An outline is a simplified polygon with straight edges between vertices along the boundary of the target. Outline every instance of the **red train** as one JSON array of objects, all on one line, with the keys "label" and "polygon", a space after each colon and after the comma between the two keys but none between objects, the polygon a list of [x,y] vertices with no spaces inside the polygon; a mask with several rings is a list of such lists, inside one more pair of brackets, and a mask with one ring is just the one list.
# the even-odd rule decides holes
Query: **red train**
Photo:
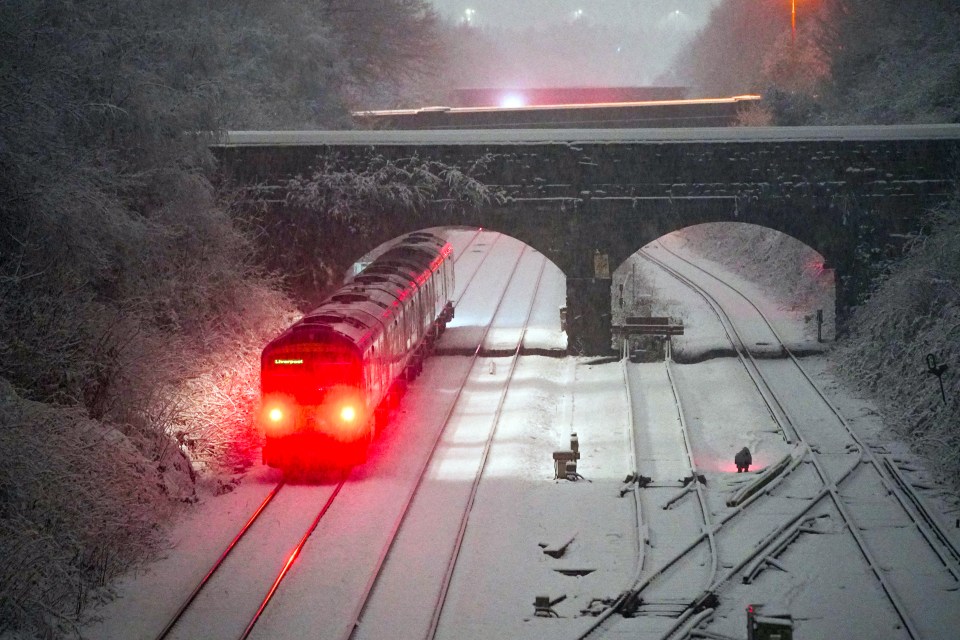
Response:
[{"label": "red train", "polygon": [[421,372],[423,361],[453,315],[454,266],[450,244],[430,233],[418,232],[406,235],[368,265],[363,271],[264,347],[261,359],[261,382],[262,402],[260,422],[266,436],[262,459],[268,465],[285,469],[348,465],[364,460],[376,429],[388,418],[390,410],[409,382]]}]

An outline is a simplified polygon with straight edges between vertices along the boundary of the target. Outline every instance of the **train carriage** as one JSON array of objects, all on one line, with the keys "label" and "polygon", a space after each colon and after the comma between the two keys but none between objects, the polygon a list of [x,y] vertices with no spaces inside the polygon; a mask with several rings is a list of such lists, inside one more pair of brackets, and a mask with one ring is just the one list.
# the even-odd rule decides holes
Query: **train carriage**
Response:
[{"label": "train carriage", "polygon": [[436,339],[453,316],[453,295],[454,279],[452,253],[449,243],[432,234],[420,232],[405,236],[367,266],[360,274],[326,298],[320,305],[291,326],[264,348],[261,359],[261,408],[259,421],[265,435],[263,457],[265,464],[280,468],[335,466],[363,461],[378,424],[382,425],[407,382],[417,376]]}]

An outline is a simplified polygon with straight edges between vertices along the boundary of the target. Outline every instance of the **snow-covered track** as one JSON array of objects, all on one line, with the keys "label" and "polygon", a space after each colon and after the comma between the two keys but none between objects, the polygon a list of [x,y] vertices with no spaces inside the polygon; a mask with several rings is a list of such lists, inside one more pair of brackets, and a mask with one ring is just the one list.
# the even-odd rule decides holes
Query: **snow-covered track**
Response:
[{"label": "snow-covered track", "polygon": [[[811,449],[809,457],[823,487],[799,516],[814,513],[813,506],[825,502],[831,503],[893,609],[908,638],[923,638],[949,624],[948,620],[934,620],[922,627],[916,622],[933,617],[925,607],[925,595],[946,589],[955,591],[960,585],[960,572],[956,550],[934,519],[915,505],[923,503],[905,482],[895,487],[883,465],[830,402],[786,346],[770,321],[751,300],[734,286],[664,247],[675,260],[682,261],[685,273],[681,273],[645,251],[644,256],[662,267],[699,293],[717,313],[740,359],[788,441],[792,435]],[[766,375],[765,369],[769,364],[760,365],[753,357],[735,322],[724,310],[713,286],[706,286],[701,273],[747,303],[762,321],[792,367],[792,378],[785,384],[783,370],[778,378]],[[798,410],[801,403],[790,400],[790,388],[804,390],[803,412]],[[903,549],[906,541],[913,557],[905,564]],[[765,559],[776,567],[775,549]],[[781,527],[781,537],[787,534],[788,527]],[[744,583],[752,578],[745,574]]]},{"label": "snow-covered track", "polygon": [[[425,638],[432,640],[436,637],[438,628],[452,579],[462,547],[471,512],[489,456],[490,451],[502,416],[503,408],[516,368],[534,306],[535,296],[531,296],[524,323],[519,333],[509,367],[507,378],[500,391],[498,402],[492,417],[492,424],[483,446],[479,465],[472,481],[468,501],[462,513],[460,524],[435,603],[433,615]],[[546,265],[545,257],[541,262],[534,289],[538,291]],[[504,297],[498,304],[498,308],[502,304]]]},{"label": "snow-covered track", "polygon": [[[702,475],[695,462],[688,426],[669,359],[664,364],[664,375],[676,415],[676,455],[683,460],[683,468],[675,482],[664,483],[665,478],[640,478],[647,469],[635,464],[636,474],[632,491],[637,502],[638,528],[643,532],[658,528],[658,524],[685,531],[703,532],[680,553],[670,558],[660,558],[655,563],[648,562],[650,553],[641,549],[635,578],[602,614],[577,639],[607,636],[620,618],[612,616],[617,613],[634,619],[649,616],[659,618],[657,633],[665,633],[679,627],[696,611],[691,605],[714,584],[718,570],[719,556],[712,517],[705,490],[699,479]],[[659,522],[661,512],[667,512],[691,494],[696,496],[696,508],[671,518],[669,525]],[[677,564],[702,546],[706,547],[709,559],[693,568],[679,568]],[[684,581],[683,589],[678,590],[676,584],[664,579],[665,574],[676,571],[697,574]],[[624,358],[623,366],[625,382],[632,407],[631,387],[641,388],[641,381],[631,381],[631,368]],[[633,456],[636,461],[642,453],[635,435]],[[643,533],[645,546],[650,544],[649,533]],[[635,420],[631,411],[631,432]],[[647,502],[648,508],[644,511],[642,502]]]},{"label": "snow-covered track", "polygon": [[[698,602],[698,595],[708,592],[717,577],[719,558],[718,543],[716,537],[716,525],[713,521],[704,486],[700,480],[702,476],[696,464],[689,429],[676,379],[671,369],[672,364],[668,356],[664,364],[676,410],[683,442],[683,450],[689,469],[688,482],[685,492],[694,493],[697,497],[697,508],[699,515],[697,521],[689,523],[693,530],[703,531],[700,541],[690,549],[691,553],[705,542],[709,553],[709,561],[706,565],[706,572],[699,567],[692,572],[702,574],[695,577],[687,583],[688,587],[695,590],[690,600],[683,598],[680,611],[674,622],[669,624],[663,635],[667,635],[680,626],[697,611],[689,602]],[[674,562],[670,562],[634,589],[634,594],[639,600],[637,610],[631,615],[643,615],[645,610],[656,610],[663,596],[657,593],[658,580],[668,568],[674,566]],[[683,498],[683,494],[677,494],[671,501]],[[663,508],[670,508],[673,503],[668,501]],[[640,592],[644,594],[643,598],[639,599]]]},{"label": "snow-covered track", "polygon": [[345,478],[341,479],[315,517],[290,554],[271,585],[270,589],[264,597],[259,607],[250,620],[239,639],[246,640],[250,635],[267,606],[275,595],[280,584],[288,574],[294,562],[300,554],[304,546],[317,527],[320,521],[327,512],[346,482]]},{"label": "snow-covered track", "polygon": [[[157,636],[157,640],[168,638],[190,638],[207,633],[210,629],[227,630],[243,640],[248,637],[305,543],[344,485],[346,479],[341,476],[335,484],[291,488],[285,481],[278,482],[260,504]],[[313,499],[322,504],[304,530],[292,514],[296,512],[302,515],[302,503]],[[269,566],[269,560],[276,560],[279,568],[268,588],[269,570],[256,572],[259,581],[251,581],[248,566]],[[304,532],[292,549],[277,538],[275,522],[284,522],[286,531],[281,540],[287,540],[299,530]],[[233,590],[240,592],[240,598],[232,597],[228,603],[222,599]],[[283,487],[289,487],[286,492],[280,493]]]},{"label": "snow-covered track", "polygon": [[[402,526],[408,517],[417,494],[423,484],[447,426],[451,421],[471,373],[477,365],[485,342],[494,324],[493,320],[506,299],[510,281],[516,273],[526,250],[526,248],[517,255],[511,270],[507,285],[502,291],[491,321],[484,327],[471,356],[471,364],[463,369],[464,373],[456,385],[458,390],[443,416],[442,425],[437,431],[430,448],[429,454],[423,457],[423,461],[417,473],[417,479],[406,495],[399,513],[371,571],[365,587],[357,598],[355,607],[347,619],[344,632],[337,637],[347,640],[357,637],[361,627],[364,614],[374,597],[375,591],[389,557],[393,550]],[[444,597],[456,559],[454,555],[441,587],[441,594],[438,598],[429,633],[431,638],[435,632]],[[455,553],[459,553],[459,547],[466,524],[467,510],[462,524],[459,538],[455,546]],[[466,292],[469,285],[464,288],[458,301]],[[494,240],[494,244],[501,237],[498,233]],[[522,337],[517,346],[518,352],[522,342]],[[473,275],[480,271],[479,266]]]},{"label": "snow-covered track", "polygon": [[214,574],[223,564],[226,559],[273,499],[284,485],[284,481],[280,480],[268,494],[241,528],[221,554],[204,575],[194,589],[186,598],[171,617],[165,626],[156,637],[156,640],[165,640],[173,628],[183,616],[202,590],[209,584]]},{"label": "snow-covered track", "polygon": [[[248,622],[233,624],[222,620],[222,612],[226,607],[206,604],[201,612],[191,611],[194,604],[205,590],[214,591],[218,589],[207,587],[216,583],[219,577],[217,573],[230,556],[232,564],[262,565],[262,549],[267,546],[273,546],[270,540],[257,542],[255,525],[284,486],[289,486],[286,479],[279,481],[266,496],[192,591],[173,614],[161,632],[156,636],[156,640],[181,637],[181,627],[192,625],[191,629],[211,629],[236,628],[239,639],[244,640],[252,634],[257,623],[280,588],[281,583],[288,574],[309,539],[349,479],[345,472],[340,474],[337,483],[331,486],[297,487],[296,491],[322,493],[323,505],[310,522],[291,550],[287,544],[280,552],[285,552],[276,575],[255,608],[247,611]],[[239,571],[220,580],[220,592],[227,592],[233,589],[245,589],[243,572]],[[457,301],[463,297],[479,271],[479,266],[489,257],[489,246],[476,268],[460,275],[467,276]],[[280,527],[294,531],[297,527],[291,514],[281,514],[276,519],[283,523]],[[464,250],[476,244],[483,231],[478,229],[465,244]],[[250,538],[254,541],[247,544],[239,543],[253,529]],[[187,631],[182,637],[195,636],[195,631]],[[238,609],[233,615],[244,616],[244,610]],[[495,245],[501,236],[497,234],[490,245]],[[208,626],[204,623],[204,618],[211,618]],[[459,260],[462,256],[459,252],[454,259]],[[247,560],[235,560],[235,555]],[[281,506],[281,512],[290,510]],[[195,620],[183,621],[192,616]]]},{"label": "snow-covered track", "polygon": [[[902,477],[890,459],[878,457],[869,445],[860,437],[812,378],[787,346],[765,314],[738,288],[665,247],[670,253],[734,292],[752,307],[781,346],[782,351],[800,375],[845,433],[853,442],[867,464],[874,470],[886,493],[894,497],[947,570],[960,582],[960,551],[943,529],[943,524],[930,514],[922,499]],[[749,351],[745,350],[750,359]]]}]

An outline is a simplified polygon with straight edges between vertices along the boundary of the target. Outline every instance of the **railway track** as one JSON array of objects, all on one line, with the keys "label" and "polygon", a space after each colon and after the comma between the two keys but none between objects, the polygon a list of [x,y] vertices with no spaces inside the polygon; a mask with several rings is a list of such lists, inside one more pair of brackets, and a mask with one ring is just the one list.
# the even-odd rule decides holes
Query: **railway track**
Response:
[{"label": "railway track", "polygon": [[[697,497],[698,514],[684,513],[681,517],[690,520],[692,530],[708,530],[711,517],[704,492],[698,482],[684,484],[683,478],[695,479],[699,475],[693,458],[685,419],[668,367],[664,367],[665,381],[669,382],[673,407],[676,411],[677,421],[668,434],[659,431],[655,437],[641,443],[642,434],[636,429],[634,398],[652,393],[649,380],[641,380],[635,371],[631,373],[625,353],[621,353],[621,367],[629,412],[629,429],[631,436],[631,468],[637,471],[628,483],[634,485],[630,491],[634,498],[637,532],[636,568],[632,579],[620,594],[609,603],[584,630],[577,635],[578,640],[606,635],[616,623],[615,614],[634,616],[656,610],[673,610],[678,603],[674,597],[660,593],[645,601],[639,600],[638,595],[652,580],[649,575],[658,576],[671,562],[668,556],[661,558],[659,549],[651,544],[651,531],[663,528],[680,528],[675,521],[658,523],[650,516],[669,509],[685,494],[692,491]],[[712,559],[709,563],[711,574],[715,573],[717,556],[713,536],[709,535],[705,541]],[[669,449],[671,459],[664,464],[664,460],[649,452],[654,445],[659,450]],[[663,478],[677,478],[676,482],[656,482],[644,472]],[[649,433],[650,424],[645,424],[643,434]],[[645,488],[642,492],[636,488],[641,485]]]},{"label": "railway track", "polygon": [[[476,344],[475,357],[455,359],[456,367],[446,367],[442,385],[438,385],[438,368],[425,369],[426,382],[410,389],[415,394],[431,388],[431,405],[436,411],[425,424],[416,425],[414,432],[394,435],[387,429],[384,440],[409,447],[407,454],[392,450],[374,465],[355,469],[341,499],[343,507],[337,505],[305,551],[304,563],[278,605],[267,611],[266,619],[252,637],[302,637],[306,634],[330,638],[348,638],[363,630],[362,621],[383,569],[390,562],[397,537],[405,529],[431,464],[431,460],[444,435],[448,419],[456,407],[466,380],[474,366],[464,364],[464,360],[477,361],[483,341],[482,335]],[[403,471],[391,466],[390,460],[403,463]],[[514,270],[522,257],[514,256]],[[461,297],[469,288],[469,284],[461,292]],[[403,429],[402,424],[390,429]],[[499,234],[490,245],[495,246]]]},{"label": "railway track", "polygon": [[[635,395],[643,394],[645,402],[658,405],[651,413],[660,418],[673,413],[675,420],[644,424],[636,443],[640,481],[634,490],[641,507],[642,523],[647,548],[637,579],[577,639],[596,638],[626,634],[633,638],[668,638],[712,603],[720,568],[720,548],[730,546],[729,537],[743,538],[744,534],[737,526],[748,505],[762,496],[757,494],[715,522],[712,514],[715,509],[706,490],[704,476],[695,461],[693,445],[678,384],[669,355],[661,371],[633,369],[626,382]],[[764,540],[754,532],[750,542],[759,546]]]},{"label": "railway track", "polygon": [[[687,624],[669,624],[658,637],[668,638],[678,632],[695,633],[717,604],[717,594],[739,579],[748,584],[768,567],[784,568],[777,559],[800,540],[808,540],[810,534],[846,532],[893,613],[891,631],[908,638],[933,637],[956,621],[951,606],[924,607],[930,594],[955,593],[958,585],[958,555],[949,537],[928,513],[906,483],[890,481],[890,462],[879,459],[854,432],[790,352],[768,319],[740,292],[685,260],[684,274],[677,269],[675,253],[670,266],[645,251],[644,256],[699,292],[718,316],[746,372],[766,404],[786,442],[798,443],[797,452],[783,463],[783,470],[770,483],[719,518],[712,531],[723,538],[719,546],[725,549],[734,518],[755,501],[764,502],[778,490],[807,496],[802,508],[783,513],[779,523],[738,556],[723,559],[725,570],[676,620],[687,617]],[[785,361],[756,360],[734,321],[724,310],[724,302],[698,280],[708,277],[717,281],[741,301],[747,301],[787,357]],[[676,557],[672,565],[677,566],[695,547],[691,546]],[[648,585],[642,583],[637,591],[640,599]],[[702,275],[698,279],[690,275],[690,268]],[[913,553],[907,558],[901,549],[910,548]],[[956,598],[946,598],[955,605]]]},{"label": "railway track", "polygon": [[[417,627],[416,637],[433,638],[438,636],[448,595],[451,588],[466,535],[471,513],[497,431],[502,410],[519,357],[535,296],[530,296],[524,324],[517,332],[504,380],[496,380],[495,388],[486,390],[485,396],[496,396],[496,406],[490,418],[484,418],[486,428],[470,425],[471,451],[476,451],[475,457],[461,459],[457,462],[475,471],[466,478],[461,478],[456,491],[444,492],[444,502],[464,505],[449,511],[458,511],[460,515],[439,513],[427,507],[418,509],[417,500],[430,490],[424,486],[430,466],[443,466],[444,462],[436,459],[440,443],[438,438],[412,492],[400,522],[382,556],[372,580],[371,588],[364,593],[349,630],[340,637],[354,639],[383,637],[384,629],[380,624],[364,624],[367,615],[374,619],[383,616],[375,610],[378,602],[383,609],[393,610],[398,607],[406,611],[405,617],[419,622],[408,622],[407,627]],[[434,552],[418,566],[419,580],[437,584],[437,592],[417,598],[417,604],[408,602],[396,593],[398,582],[396,574],[403,570],[391,570],[391,562],[395,560],[395,554],[410,555],[399,550],[402,526],[414,529],[428,518],[430,523]],[[485,364],[480,362],[484,346],[507,297],[505,290],[494,311],[494,321],[487,326],[471,358],[471,364],[457,386],[462,390],[469,386],[469,379],[488,374]],[[444,416],[443,435],[453,430],[452,422],[463,419],[464,408],[459,392]],[[540,267],[533,290],[538,288],[547,261],[539,256]],[[524,258],[522,253],[512,268],[510,276],[511,282]],[[439,551],[449,539],[450,550]],[[431,504],[428,497],[423,504]]]},{"label": "railway track", "polygon": [[[345,478],[341,477],[333,484],[314,487],[291,487],[281,480],[273,487],[196,586],[172,615],[155,639],[200,637],[206,635],[210,616],[219,616],[216,625],[221,630],[230,627],[232,637],[247,638],[306,542],[345,484]],[[267,571],[259,573],[255,584],[251,583],[247,563],[252,557],[265,565],[279,567],[272,578]],[[305,503],[309,503],[314,497],[319,506],[303,515]],[[287,525],[278,533],[277,522]]]},{"label": "railway track", "polygon": [[[206,637],[214,627],[220,632],[229,627],[233,629],[229,635],[244,640],[250,636],[308,541],[349,480],[345,472],[339,475],[334,483],[318,486],[290,486],[285,479],[277,482],[258,505],[237,533],[170,617],[155,639]],[[268,573],[259,571],[257,585],[250,584],[250,572],[247,565],[253,558],[256,565],[267,565],[270,558],[278,568],[271,582],[267,583]],[[320,507],[304,526],[295,523],[302,519],[305,505],[314,497],[319,497]],[[489,253],[489,247],[480,262],[469,274],[458,300],[465,294]],[[477,243],[483,231],[478,230],[466,244],[467,248]],[[277,543],[277,530],[284,531],[286,543]],[[294,505],[281,504],[289,495]],[[238,606],[238,595],[249,606]],[[256,593],[260,595],[258,604],[253,604]],[[232,619],[226,622],[222,616],[226,614]],[[293,538],[298,530],[302,532],[298,538]],[[279,520],[269,522],[273,515]],[[491,246],[500,238],[498,234]]]}]

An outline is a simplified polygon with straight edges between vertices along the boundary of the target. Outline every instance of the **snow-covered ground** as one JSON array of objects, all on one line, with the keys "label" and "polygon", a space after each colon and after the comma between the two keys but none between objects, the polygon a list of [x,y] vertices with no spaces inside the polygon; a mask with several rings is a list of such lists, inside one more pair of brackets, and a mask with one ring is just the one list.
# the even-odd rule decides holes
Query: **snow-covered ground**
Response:
[{"label": "snow-covered ground", "polygon": [[[468,372],[469,358],[454,355],[433,357],[402,403],[397,419],[377,440],[369,462],[353,471],[343,492],[306,547],[253,637],[338,637],[356,607],[354,595],[368,579],[369,551],[389,536],[421,465],[428,470],[361,620],[356,638],[420,638],[432,612],[438,583],[487,431],[497,428],[438,628],[441,638],[574,638],[595,620],[581,612],[595,599],[613,599],[632,584],[642,559],[650,572],[701,532],[686,502],[674,510],[662,508],[688,470],[664,363],[628,364],[579,358],[521,357],[496,424],[490,423],[511,358],[485,357]],[[738,638],[746,637],[745,602],[783,609],[794,615],[798,637],[906,637],[847,537],[823,535],[793,547],[784,561],[790,573],[765,572],[749,586],[733,580],[724,588],[711,631]],[[277,479],[277,472],[255,465],[228,494],[206,496],[173,526],[166,554],[117,583],[117,599],[99,610],[102,621],[86,628],[90,638],[152,638]],[[484,233],[484,247],[465,249],[466,232],[456,232],[451,239],[464,255],[457,267],[458,290],[465,293],[440,347],[454,351],[475,345],[484,325],[497,317],[485,348],[498,349],[514,338],[533,296],[527,348],[564,349],[557,308],[563,304],[564,280],[557,268],[510,238]],[[732,463],[735,451],[750,446],[758,471],[792,451],[734,358],[718,358],[672,367],[691,434],[694,464],[706,476],[708,501],[721,514],[723,499],[743,483]],[[215,595],[224,609],[248,608],[245,594],[269,581],[319,499],[307,486],[294,486],[287,504],[272,515],[255,558]],[[638,257],[637,264],[667,312],[684,317],[687,332],[674,345],[693,362],[698,354],[727,347],[720,323],[703,301]],[[832,379],[829,353],[802,362],[854,428],[873,444],[908,459],[904,446],[886,439],[879,417],[870,406],[850,396]],[[805,498],[799,493],[780,496],[755,517],[747,509],[735,522],[742,539],[722,551],[749,546],[761,528]],[[943,592],[919,595],[935,613],[932,637],[952,637],[960,617],[956,585],[945,584]],[[816,344],[807,320],[783,311],[754,288],[749,293],[773,318],[778,332],[793,346]],[[552,452],[568,448],[572,431],[580,438],[579,481],[555,480]],[[664,488],[640,492],[640,531],[633,492],[620,493],[626,476],[637,470]],[[208,619],[203,637],[235,637],[226,613]],[[558,618],[534,617],[536,596],[567,597],[553,606]],[[463,376],[468,381],[446,432],[438,432]],[[492,305],[507,286],[514,291],[501,314]],[[638,637],[638,628],[617,626],[616,637]],[[518,279],[508,285],[508,276],[519,259]],[[560,558],[543,553],[568,544]]]}]

